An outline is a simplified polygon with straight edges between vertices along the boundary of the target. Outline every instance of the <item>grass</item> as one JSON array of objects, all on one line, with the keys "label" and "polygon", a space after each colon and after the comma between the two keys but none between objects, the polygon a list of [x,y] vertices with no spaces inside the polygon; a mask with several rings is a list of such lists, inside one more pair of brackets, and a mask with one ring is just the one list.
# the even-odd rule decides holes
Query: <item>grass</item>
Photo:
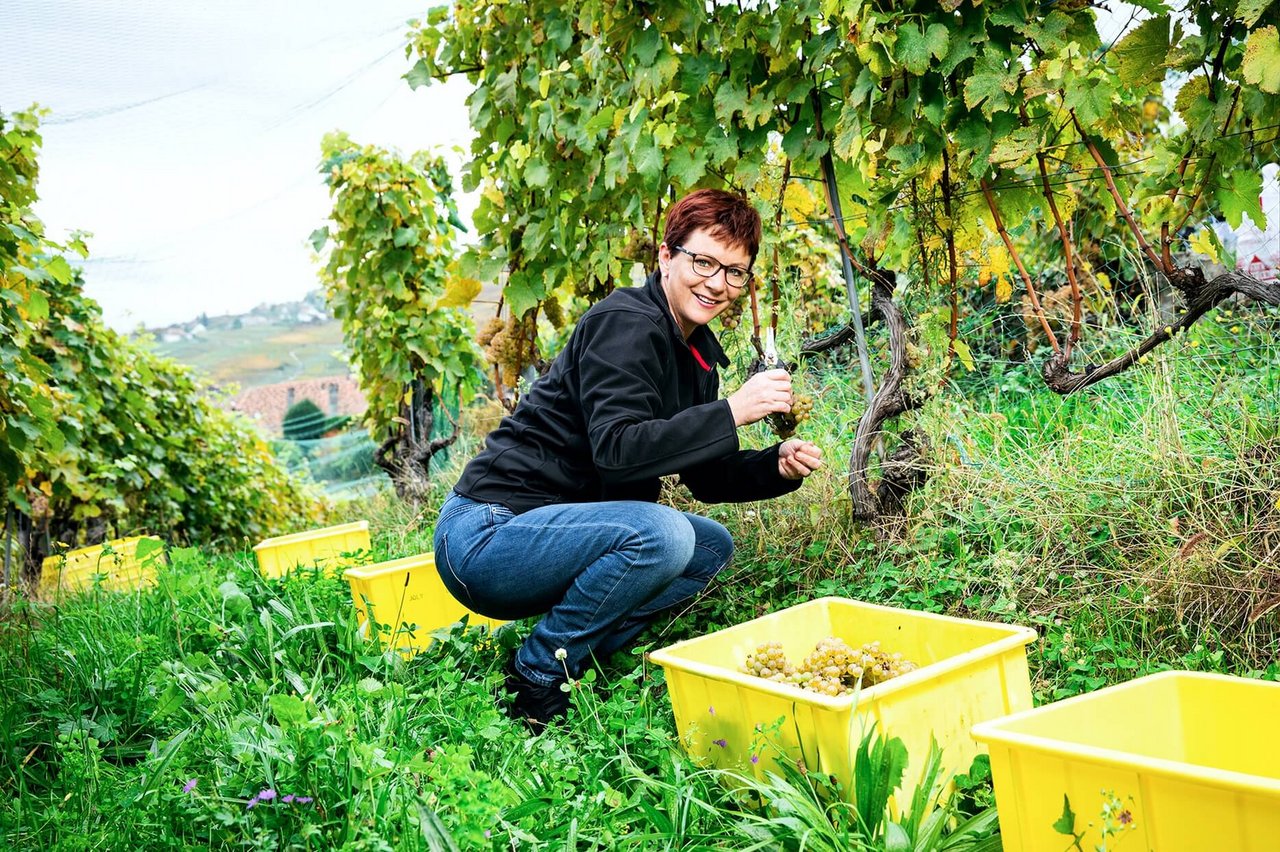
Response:
[{"label": "grass", "polygon": [[[520,637],[517,629],[490,636],[442,630],[430,650],[409,661],[381,652],[360,637],[345,584],[307,571],[276,582],[262,580],[247,553],[216,557],[187,549],[174,551],[155,591],[118,594],[95,592],[51,604],[18,602],[0,628],[0,660],[8,686],[0,698],[0,781],[7,791],[0,813],[2,835],[12,848],[98,849],[127,848],[470,849],[483,848],[791,848],[807,836],[806,848],[854,848],[883,836],[891,822],[914,835],[937,807],[930,800],[904,817],[877,799],[875,815],[838,802],[839,790],[803,774],[726,785],[724,772],[699,767],[680,752],[660,674],[634,655],[622,655],[582,678],[568,724],[535,738],[503,714],[495,700],[503,657]],[[384,527],[369,558],[387,558],[424,547],[425,527]],[[989,811],[964,829],[975,836],[991,834]],[[774,811],[788,815],[782,824],[761,817]],[[947,823],[941,816],[928,821],[930,832]],[[892,777],[891,757],[875,757]]]}]

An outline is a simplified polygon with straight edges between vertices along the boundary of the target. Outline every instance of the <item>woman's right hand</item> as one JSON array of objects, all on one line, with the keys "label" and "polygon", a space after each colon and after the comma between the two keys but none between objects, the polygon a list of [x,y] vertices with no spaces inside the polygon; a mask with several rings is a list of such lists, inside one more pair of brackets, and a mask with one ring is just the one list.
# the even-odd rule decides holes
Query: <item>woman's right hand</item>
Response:
[{"label": "woman's right hand", "polygon": [[727,398],[734,417],[735,426],[741,426],[759,421],[773,413],[785,413],[791,410],[792,401],[791,378],[787,371],[780,369],[772,369],[754,375],[734,393]]}]

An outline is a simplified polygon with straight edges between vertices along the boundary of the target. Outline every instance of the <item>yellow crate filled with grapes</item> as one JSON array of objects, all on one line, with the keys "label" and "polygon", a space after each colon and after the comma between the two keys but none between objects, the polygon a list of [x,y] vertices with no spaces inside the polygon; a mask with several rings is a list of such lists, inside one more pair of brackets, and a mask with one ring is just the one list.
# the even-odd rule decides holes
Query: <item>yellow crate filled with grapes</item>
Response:
[{"label": "yellow crate filled with grapes", "polygon": [[967,770],[976,755],[986,750],[969,733],[973,724],[1032,707],[1025,646],[1036,638],[1032,628],[951,617],[831,597],[812,601],[652,652],[651,660],[663,667],[682,744],[691,756],[715,766],[762,776],[786,760],[834,777],[850,791],[854,753],[866,732],[902,739],[909,757],[901,794],[909,796],[918,783],[933,740],[941,748],[944,778]]}]

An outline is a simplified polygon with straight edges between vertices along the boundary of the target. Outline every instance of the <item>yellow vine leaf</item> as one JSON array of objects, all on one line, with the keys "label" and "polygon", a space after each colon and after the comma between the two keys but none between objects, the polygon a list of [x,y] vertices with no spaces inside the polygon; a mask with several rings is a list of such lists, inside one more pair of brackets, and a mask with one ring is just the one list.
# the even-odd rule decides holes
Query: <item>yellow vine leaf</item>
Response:
[{"label": "yellow vine leaf", "polygon": [[1189,248],[1194,252],[1209,258],[1213,263],[1219,263],[1219,257],[1216,246],[1208,229],[1201,229],[1189,240]]},{"label": "yellow vine leaf", "polygon": [[994,277],[1003,277],[1009,275],[1011,268],[1011,259],[1007,249],[1001,246],[994,246],[989,252],[988,262],[991,272]]},{"label": "yellow vine leaf", "polygon": [[488,181],[482,189],[482,195],[492,203],[496,207],[500,208],[505,208],[505,197],[494,183]]},{"label": "yellow vine leaf", "polygon": [[806,187],[794,182],[788,182],[783,201],[784,210],[791,220],[797,222],[809,220],[817,206],[816,200],[811,192]]},{"label": "yellow vine leaf", "polygon": [[1000,275],[996,280],[995,296],[997,303],[1005,303],[1009,302],[1012,296],[1012,288],[1010,280],[1007,275]]},{"label": "yellow vine leaf", "polygon": [[446,286],[445,292],[437,303],[435,308],[460,308],[468,306],[481,292],[482,284],[478,279],[460,276],[455,276],[450,278]]}]

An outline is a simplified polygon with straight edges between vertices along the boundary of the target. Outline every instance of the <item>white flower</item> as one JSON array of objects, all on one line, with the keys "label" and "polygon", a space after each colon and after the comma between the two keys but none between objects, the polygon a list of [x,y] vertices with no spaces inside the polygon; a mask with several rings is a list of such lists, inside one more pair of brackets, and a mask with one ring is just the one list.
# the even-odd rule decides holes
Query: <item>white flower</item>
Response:
[{"label": "white flower", "polygon": [[566,649],[562,648],[558,648],[555,652],[554,656],[558,660],[564,661],[567,657],[567,653]]}]

